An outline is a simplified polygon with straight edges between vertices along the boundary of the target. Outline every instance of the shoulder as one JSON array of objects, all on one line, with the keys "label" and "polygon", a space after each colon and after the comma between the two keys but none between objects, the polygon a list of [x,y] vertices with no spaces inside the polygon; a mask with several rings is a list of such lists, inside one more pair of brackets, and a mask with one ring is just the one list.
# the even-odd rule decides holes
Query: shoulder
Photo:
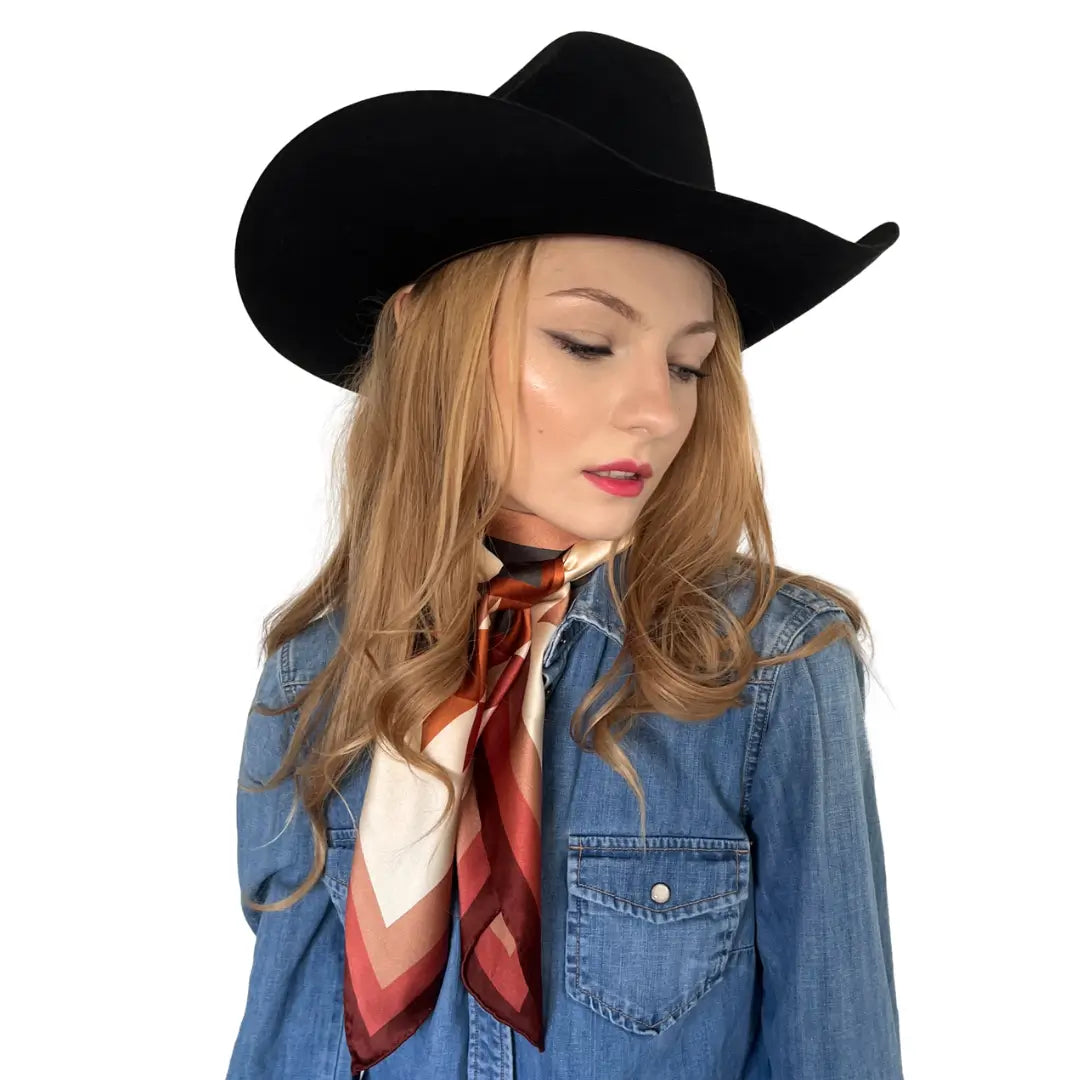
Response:
[{"label": "shoulder", "polygon": [[325,614],[272,651],[265,660],[249,710],[245,731],[242,758],[242,771],[248,778],[262,781],[275,771],[290,740],[298,718],[297,708],[293,707],[275,715],[261,713],[257,706],[275,709],[296,705],[297,693],[315,677],[332,656],[338,641],[339,616]]},{"label": "shoulder", "polygon": [[[750,631],[751,641],[760,658],[771,658],[794,650],[819,633],[831,621],[838,620],[850,622],[846,613],[833,599],[811,588],[788,582],[777,590],[760,620]],[[743,578],[725,589],[723,596],[725,604],[740,617],[747,615],[753,598],[754,580]]]},{"label": "shoulder", "polygon": [[339,647],[342,618],[340,608],[319,617],[277,648],[267,661],[267,666],[274,670],[282,690],[291,701],[296,691],[311,682],[327,664]]},{"label": "shoulder", "polygon": [[[831,598],[801,585],[785,583],[777,592],[759,624],[751,633],[761,658],[775,661],[807,646],[836,623],[846,624],[839,635],[812,646],[813,652],[757,668],[751,680],[756,690],[756,705],[749,729],[748,760],[752,763],[751,778],[764,766],[766,790],[772,790],[777,801],[782,801],[781,790],[806,790],[816,777],[845,768],[854,776],[858,752],[866,751],[867,739],[863,720],[866,702],[866,665],[848,613]],[[751,779],[747,791],[756,791],[760,801],[762,784]]]}]

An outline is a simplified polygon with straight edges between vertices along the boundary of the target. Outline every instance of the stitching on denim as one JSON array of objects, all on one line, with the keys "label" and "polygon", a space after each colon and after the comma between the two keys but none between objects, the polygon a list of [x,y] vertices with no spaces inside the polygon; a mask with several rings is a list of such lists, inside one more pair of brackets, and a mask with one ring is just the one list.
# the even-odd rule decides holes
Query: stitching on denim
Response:
[{"label": "stitching on denim", "polygon": [[291,639],[287,639],[280,648],[278,670],[278,681],[284,695],[291,703],[295,703],[295,696],[290,691],[295,681],[295,673],[293,669],[291,657],[292,643]]},{"label": "stitching on denim", "polygon": [[609,896],[622,901],[634,907],[647,911],[658,911],[665,912],[674,911],[707,901],[728,896],[735,895],[739,891],[738,887],[732,890],[703,897],[681,904],[656,908],[634,902],[628,898],[588,884],[579,883],[579,887],[601,895]]},{"label": "stitching on denim", "polygon": [[[357,829],[349,827],[331,827],[326,830],[329,846],[345,847],[354,845],[356,837]],[[335,844],[331,842],[331,836],[346,842]],[[353,834],[350,836],[344,834]]]},{"label": "stitching on denim", "polygon": [[[580,898],[575,896],[574,901],[576,906],[577,916],[576,924],[577,944],[577,956],[576,983],[581,993],[588,993],[581,989],[581,905]],[[580,872],[582,852],[579,847],[578,858],[578,879],[580,882]]]},{"label": "stitching on denim", "polygon": [[628,898],[582,881],[581,868],[582,854],[584,850],[613,850],[598,846],[570,845],[572,850],[578,850],[578,868],[577,883],[578,887],[603,895],[612,897],[644,911],[670,912],[711,900],[737,894],[741,891],[742,885],[741,866],[742,862],[741,855],[749,855],[749,848],[731,849],[701,849],[682,847],[659,847],[646,849],[650,851],[678,851],[682,852],[702,850],[731,850],[735,855],[735,868],[736,884],[734,889],[692,900],[685,903],[666,907],[653,907],[638,903]]},{"label": "stitching on denim", "polygon": [[[650,1024],[620,1009],[604,999],[580,987],[580,976],[577,983],[579,992],[611,1011],[624,1017],[635,1025],[649,1031],[659,1031],[661,1025],[667,1020],[681,1015],[690,1009],[722,976],[726,968],[726,958],[733,954],[729,947],[724,949],[718,954],[716,971],[711,975],[707,976],[696,994],[658,1019],[655,1023]],[[580,952],[580,928],[578,934]]]},{"label": "stitching on denim", "polygon": [[[743,788],[739,812],[740,820],[745,821],[749,817],[753,783],[756,774],[761,745],[771,724],[776,685],[782,668],[791,664],[774,665],[766,669],[761,686],[764,692],[756,696],[743,765]],[[793,650],[795,643],[819,616],[837,613],[843,614],[842,610],[832,603],[820,610],[812,610],[808,618],[804,618],[808,605],[799,600],[801,608],[790,615],[782,631],[777,636],[778,641],[785,641],[784,645],[776,649],[774,655],[781,655]],[[788,630],[794,624],[794,630]]]},{"label": "stitching on denim", "polygon": [[715,847],[700,848],[686,845],[668,846],[654,846],[643,848],[639,846],[633,847],[615,847],[607,845],[596,845],[570,844],[569,847],[573,850],[603,851],[607,852],[618,851],[648,852],[661,851],[695,852],[704,851],[728,851],[738,854],[749,854],[749,848],[731,848]]},{"label": "stitching on denim", "polygon": [[[722,963],[716,974],[707,978],[704,985],[696,995],[658,1019],[655,1024],[646,1023],[639,1018],[627,1013],[596,995],[586,990],[580,991],[586,996],[597,1002],[607,1009],[624,1017],[638,1027],[651,1031],[658,1031],[661,1025],[667,1020],[681,1015],[697,1002],[714,984],[722,973],[723,967]],[[722,961],[724,953],[720,955]]]}]

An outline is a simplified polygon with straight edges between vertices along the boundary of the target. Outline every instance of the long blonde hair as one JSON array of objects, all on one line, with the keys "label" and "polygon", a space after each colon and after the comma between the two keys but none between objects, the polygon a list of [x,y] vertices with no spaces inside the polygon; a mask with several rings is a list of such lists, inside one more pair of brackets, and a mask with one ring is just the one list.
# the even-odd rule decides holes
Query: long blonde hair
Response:
[{"label": "long blonde hair", "polygon": [[[326,863],[325,802],[359,755],[379,743],[445,785],[449,815],[454,791],[446,771],[411,748],[405,737],[460,685],[466,669],[477,599],[475,548],[503,500],[509,461],[482,432],[502,432],[489,359],[497,304],[507,303],[516,335],[510,352],[516,401],[528,279],[538,238],[529,237],[471,252],[430,271],[413,285],[408,319],[398,326],[392,294],[380,307],[370,347],[349,382],[356,399],[333,456],[338,525],[334,548],[309,585],[265,617],[262,646],[267,656],[324,614],[344,608],[339,648],[291,704],[255,710],[272,717],[297,708],[297,724],[277,771],[251,793],[275,787],[292,775],[315,840],[309,875],[293,893],[272,904],[245,900],[255,910],[278,910],[296,902],[319,881]],[[614,556],[601,566],[625,628],[624,646],[611,670],[587,693],[571,719],[572,736],[584,752],[594,751],[628,782],[638,799],[644,836],[645,798],[637,773],[619,745],[639,713],[659,711],[686,723],[714,718],[736,703],[753,670],[817,652],[843,635],[860,651],[859,634],[870,632],[854,599],[827,582],[775,566],[757,441],[742,369],[741,333],[736,311],[720,273],[704,262],[713,283],[714,317],[722,328],[706,363],[713,376],[699,382],[697,415],[686,441],[633,525],[633,541],[625,553],[625,596],[614,586]],[[845,614],[795,652],[762,660],[748,636],[784,582],[806,586],[835,601]],[[714,595],[718,573],[755,582],[744,622]],[[625,661],[634,673],[582,728],[586,713],[620,675]],[[745,531],[750,554],[737,550]]]}]

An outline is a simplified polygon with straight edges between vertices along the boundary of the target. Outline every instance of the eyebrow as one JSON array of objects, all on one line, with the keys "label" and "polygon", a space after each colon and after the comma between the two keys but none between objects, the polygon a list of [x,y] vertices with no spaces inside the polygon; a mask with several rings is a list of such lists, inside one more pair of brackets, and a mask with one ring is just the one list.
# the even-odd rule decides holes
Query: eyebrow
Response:
[{"label": "eyebrow", "polygon": [[[587,287],[574,287],[549,293],[548,296],[579,296],[596,301],[606,306],[636,325],[640,326],[644,325],[644,318],[639,311],[622,299],[602,289]],[[695,321],[688,324],[679,331],[676,336],[708,332],[719,332],[719,325],[713,321]]]}]

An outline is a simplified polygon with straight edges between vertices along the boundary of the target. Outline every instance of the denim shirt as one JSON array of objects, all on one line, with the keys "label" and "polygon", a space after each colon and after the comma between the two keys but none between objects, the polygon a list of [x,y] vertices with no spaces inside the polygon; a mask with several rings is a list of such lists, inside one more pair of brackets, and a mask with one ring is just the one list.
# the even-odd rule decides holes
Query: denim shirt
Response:
[{"label": "denim shirt", "polygon": [[[643,713],[621,744],[639,773],[647,801],[646,840],[642,848],[638,803],[628,784],[597,755],[579,750],[568,727],[575,707],[620,652],[623,629],[601,564],[584,579],[542,658],[547,703],[543,757],[542,870],[543,1052],[479,1006],[462,984],[456,879],[448,962],[435,1010],[401,1046],[362,1074],[372,1080],[633,1080],[902,1080],[882,841],[864,716],[865,668],[843,639],[809,657],[755,670],[739,704],[703,722],[682,722],[660,713]],[[351,1080],[350,1059],[343,1027],[344,909],[369,760],[364,754],[327,803],[328,865],[312,892],[283,912],[242,911],[256,937],[246,1003],[226,1080]],[[301,807],[288,819],[295,786],[289,781],[268,792],[237,794],[239,886],[263,902],[285,897],[308,876],[313,851],[310,826]],[[323,667],[338,646],[336,612],[313,623],[267,658],[254,700],[283,706]],[[763,658],[792,651],[844,614],[832,601],[802,586],[785,584],[749,636]],[[298,715],[295,708],[278,717],[248,714],[239,778],[263,781],[276,769]],[[743,581],[724,598],[730,608],[745,613],[751,586]]]}]

